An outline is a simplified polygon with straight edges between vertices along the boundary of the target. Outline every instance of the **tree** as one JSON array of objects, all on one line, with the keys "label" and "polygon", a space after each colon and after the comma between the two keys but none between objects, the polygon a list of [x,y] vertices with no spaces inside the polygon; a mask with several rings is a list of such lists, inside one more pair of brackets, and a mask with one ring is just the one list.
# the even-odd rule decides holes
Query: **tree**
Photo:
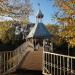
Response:
[{"label": "tree", "polygon": [[[62,32],[61,31],[59,36],[63,39],[62,40],[66,41],[71,48],[74,48],[75,46],[75,40],[74,42],[75,38],[75,25],[74,27],[75,23],[75,0],[54,0],[56,4],[60,9],[60,10],[64,11],[64,14],[62,14],[67,16],[61,17],[63,16],[59,17],[58,18],[58,14],[56,14],[56,17],[59,23],[61,23],[62,25],[66,25],[65,26]],[[59,13],[60,13],[60,12],[59,11]]]},{"label": "tree", "polygon": [[8,42],[8,38],[7,33],[6,35],[8,28],[9,30],[9,26],[6,25],[6,27],[4,24],[0,26],[0,40],[4,43]]},{"label": "tree", "polygon": [[55,2],[57,5],[58,6],[63,10],[66,11],[64,12],[70,16],[75,15],[75,10],[74,12],[75,8],[75,0],[55,0]]},{"label": "tree", "polygon": [[20,22],[22,25],[23,26],[27,26],[27,25],[29,22],[28,18],[26,18]]},{"label": "tree", "polygon": [[[14,39],[14,33],[15,35],[14,31],[14,28],[11,26],[12,22],[10,20],[9,22],[5,21],[6,22],[0,22],[0,41],[3,43],[8,43],[13,39]],[[13,40],[13,41],[14,41],[14,40]]]},{"label": "tree", "polygon": [[6,34],[7,34],[9,42],[12,42],[10,43],[14,44],[16,39],[15,31],[15,27],[12,27],[8,29]]},{"label": "tree", "polygon": [[61,41],[59,37],[59,29],[58,31],[59,26],[57,25],[53,25],[49,24],[46,26],[48,30],[52,35],[53,43],[59,47],[61,43],[60,41]]},{"label": "tree", "polygon": [[0,3],[0,15],[7,15],[13,17],[17,17],[15,18],[20,17],[24,17],[23,20],[25,17],[29,17],[30,13],[31,15],[32,9],[31,5],[30,0],[1,0]]},{"label": "tree", "polygon": [[66,41],[68,44],[70,48],[71,46],[71,48],[75,47],[75,26],[68,26],[66,27],[65,27],[64,31],[60,33],[60,35],[61,39]]},{"label": "tree", "polygon": [[58,33],[58,25],[47,24],[46,28],[47,26],[47,29],[51,32],[49,33],[56,34]]},{"label": "tree", "polygon": [[63,24],[67,23],[65,24],[70,25],[74,25],[75,23],[75,0],[54,0],[56,4],[54,5],[56,5],[61,9],[59,10],[64,11],[64,14],[62,14],[67,16],[62,17],[58,17],[59,12],[60,13],[59,11],[57,15],[56,13],[56,17],[59,22]]}]

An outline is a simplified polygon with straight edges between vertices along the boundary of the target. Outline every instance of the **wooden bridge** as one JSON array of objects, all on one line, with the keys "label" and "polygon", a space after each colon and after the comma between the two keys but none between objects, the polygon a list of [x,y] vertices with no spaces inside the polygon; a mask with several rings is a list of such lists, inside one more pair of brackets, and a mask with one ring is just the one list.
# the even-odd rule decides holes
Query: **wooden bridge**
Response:
[{"label": "wooden bridge", "polygon": [[19,47],[13,51],[3,52],[0,53],[0,75],[6,75],[10,74],[14,72],[18,69],[29,70],[36,70],[36,71],[38,70],[43,71],[41,72],[45,75],[75,75],[75,57],[66,55],[59,54],[51,52],[50,47],[51,46],[43,46],[43,48],[41,48],[38,50],[34,51],[33,43],[32,45],[30,42],[26,42],[24,43]]},{"label": "wooden bridge", "polygon": [[33,45],[29,42],[26,42],[24,43],[19,47],[13,51],[9,51],[3,52],[0,53],[1,57],[0,64],[1,62],[0,67],[0,75],[6,75],[11,74],[11,73],[16,71],[18,69],[31,70],[41,70],[42,72],[42,50],[40,50],[34,51]]}]

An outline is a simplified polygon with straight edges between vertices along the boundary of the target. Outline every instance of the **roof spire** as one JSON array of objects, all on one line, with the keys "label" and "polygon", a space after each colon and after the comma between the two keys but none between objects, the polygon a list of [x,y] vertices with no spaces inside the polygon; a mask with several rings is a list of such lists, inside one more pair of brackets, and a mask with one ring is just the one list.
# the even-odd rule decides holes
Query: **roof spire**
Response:
[{"label": "roof spire", "polygon": [[44,15],[43,15],[41,10],[40,9],[40,3],[38,3],[39,9],[39,11],[36,17],[36,18],[41,19],[42,19]]}]

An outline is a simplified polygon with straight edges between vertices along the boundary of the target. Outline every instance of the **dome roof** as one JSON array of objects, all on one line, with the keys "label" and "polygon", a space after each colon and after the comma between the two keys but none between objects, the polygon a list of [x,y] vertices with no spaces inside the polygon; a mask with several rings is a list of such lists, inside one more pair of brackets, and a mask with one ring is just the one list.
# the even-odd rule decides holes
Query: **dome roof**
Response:
[{"label": "dome roof", "polygon": [[36,17],[37,18],[43,18],[44,15],[42,13],[40,9]]}]

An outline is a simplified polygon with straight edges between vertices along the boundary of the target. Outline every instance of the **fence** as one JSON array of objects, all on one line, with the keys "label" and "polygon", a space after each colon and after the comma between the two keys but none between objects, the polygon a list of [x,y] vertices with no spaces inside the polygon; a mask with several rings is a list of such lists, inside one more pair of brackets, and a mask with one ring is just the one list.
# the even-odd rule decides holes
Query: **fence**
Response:
[{"label": "fence", "polygon": [[0,73],[1,75],[4,74],[11,72],[17,68],[24,56],[28,51],[26,48],[27,48],[27,43],[26,42],[24,43],[13,51],[0,52]]},{"label": "fence", "polygon": [[61,54],[59,54],[51,52],[50,52],[49,48],[47,51],[47,48],[44,48],[43,55],[43,74],[46,75],[75,75],[75,57]]}]

